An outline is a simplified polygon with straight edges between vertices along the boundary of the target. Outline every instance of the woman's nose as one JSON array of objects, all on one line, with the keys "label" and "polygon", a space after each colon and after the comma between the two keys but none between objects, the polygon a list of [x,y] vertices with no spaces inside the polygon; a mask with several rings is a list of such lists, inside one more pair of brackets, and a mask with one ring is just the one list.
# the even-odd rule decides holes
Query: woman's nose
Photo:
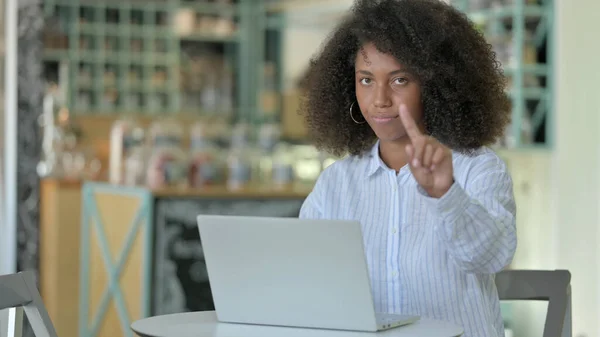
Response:
[{"label": "woman's nose", "polygon": [[374,106],[380,108],[387,107],[391,106],[392,102],[389,92],[389,88],[385,85],[381,86],[377,86],[375,95]]}]

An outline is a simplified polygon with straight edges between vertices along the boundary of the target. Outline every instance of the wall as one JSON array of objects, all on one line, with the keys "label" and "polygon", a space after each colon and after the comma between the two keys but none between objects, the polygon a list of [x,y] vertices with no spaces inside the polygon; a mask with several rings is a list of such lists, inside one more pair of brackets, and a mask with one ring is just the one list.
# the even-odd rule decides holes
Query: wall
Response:
[{"label": "wall", "polygon": [[[545,150],[517,150],[508,152],[499,152],[507,163],[513,179],[515,199],[517,204],[517,226],[518,246],[511,267],[515,269],[554,269],[554,262],[552,252],[553,215],[551,211],[552,195],[552,173],[551,166],[553,159],[552,151]],[[531,302],[512,302],[510,317],[513,331],[515,337],[532,337],[542,336],[547,308],[547,302]]]},{"label": "wall", "polygon": [[[285,65],[284,78],[287,88],[301,76],[307,65],[309,60],[319,48],[321,44],[332,29],[335,22],[328,19],[327,13],[341,12],[351,7],[353,0],[328,0],[330,1],[323,1],[318,10],[316,5],[306,6],[298,5],[291,7],[295,9],[293,14],[286,12],[288,26],[283,36],[283,57]],[[319,16],[317,12],[321,13]]]},{"label": "wall", "polygon": [[282,41],[284,45],[283,58],[285,63],[284,80],[284,90],[288,90],[294,87],[294,83],[300,78],[305,70],[309,60],[319,48],[319,43],[325,39],[327,32],[320,29],[296,29],[290,28],[285,31]]},{"label": "wall", "polygon": [[574,336],[600,337],[600,327],[597,322],[600,315],[600,250],[598,246],[600,231],[600,216],[598,212],[600,198],[600,94],[600,72],[597,65],[600,52],[600,44],[596,34],[590,33],[600,31],[600,21],[597,16],[600,11],[600,2],[596,0],[556,0],[557,45],[556,92],[556,146],[552,163],[553,169],[552,183],[556,215],[555,249],[556,267],[570,269],[573,275],[572,284],[573,288]]},{"label": "wall", "polygon": [[[0,22],[2,26],[2,56],[0,60],[2,69],[0,81],[2,81],[1,88],[2,92],[0,114],[0,204],[0,274],[15,272],[16,266],[16,187],[14,182],[16,178],[16,136],[15,131],[17,123],[16,118],[17,96],[15,83],[17,75],[16,69],[17,57],[16,53],[17,35],[17,27],[16,16],[17,0],[0,1],[0,6],[2,10]],[[7,87],[6,83],[14,85]]]}]

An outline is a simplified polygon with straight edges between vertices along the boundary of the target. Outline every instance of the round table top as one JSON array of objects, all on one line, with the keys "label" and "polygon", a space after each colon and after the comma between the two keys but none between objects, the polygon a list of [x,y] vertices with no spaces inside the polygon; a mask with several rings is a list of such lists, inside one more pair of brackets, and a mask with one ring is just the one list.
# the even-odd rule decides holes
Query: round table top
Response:
[{"label": "round table top", "polygon": [[309,329],[271,326],[224,323],[218,322],[215,311],[204,311],[202,312],[193,312],[156,316],[135,321],[131,326],[132,330],[138,334],[145,337],[252,337],[368,337],[455,337],[463,334],[463,329],[455,324],[447,322],[422,318],[418,322],[411,324],[376,333],[334,330]]}]

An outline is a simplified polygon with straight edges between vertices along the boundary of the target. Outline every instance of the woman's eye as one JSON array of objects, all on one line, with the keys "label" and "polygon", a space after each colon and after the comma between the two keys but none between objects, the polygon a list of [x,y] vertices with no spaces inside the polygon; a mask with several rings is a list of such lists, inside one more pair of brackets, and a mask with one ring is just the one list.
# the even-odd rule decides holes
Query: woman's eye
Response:
[{"label": "woman's eye", "polygon": [[396,78],[395,80],[394,78],[393,84],[398,85],[402,85],[407,83],[407,79],[405,78]]},{"label": "woman's eye", "polygon": [[360,83],[363,85],[369,85],[371,83],[371,79],[369,78],[362,78],[361,80],[360,78]]}]

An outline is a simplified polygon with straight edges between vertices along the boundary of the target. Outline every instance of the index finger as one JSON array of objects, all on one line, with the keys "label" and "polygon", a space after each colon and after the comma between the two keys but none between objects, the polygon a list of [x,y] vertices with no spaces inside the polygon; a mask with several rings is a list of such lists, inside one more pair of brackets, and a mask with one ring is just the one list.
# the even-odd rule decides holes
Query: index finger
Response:
[{"label": "index finger", "polygon": [[406,107],[403,103],[400,107],[399,115],[401,120],[408,135],[411,140],[415,140],[423,135],[419,129],[415,121]]}]

